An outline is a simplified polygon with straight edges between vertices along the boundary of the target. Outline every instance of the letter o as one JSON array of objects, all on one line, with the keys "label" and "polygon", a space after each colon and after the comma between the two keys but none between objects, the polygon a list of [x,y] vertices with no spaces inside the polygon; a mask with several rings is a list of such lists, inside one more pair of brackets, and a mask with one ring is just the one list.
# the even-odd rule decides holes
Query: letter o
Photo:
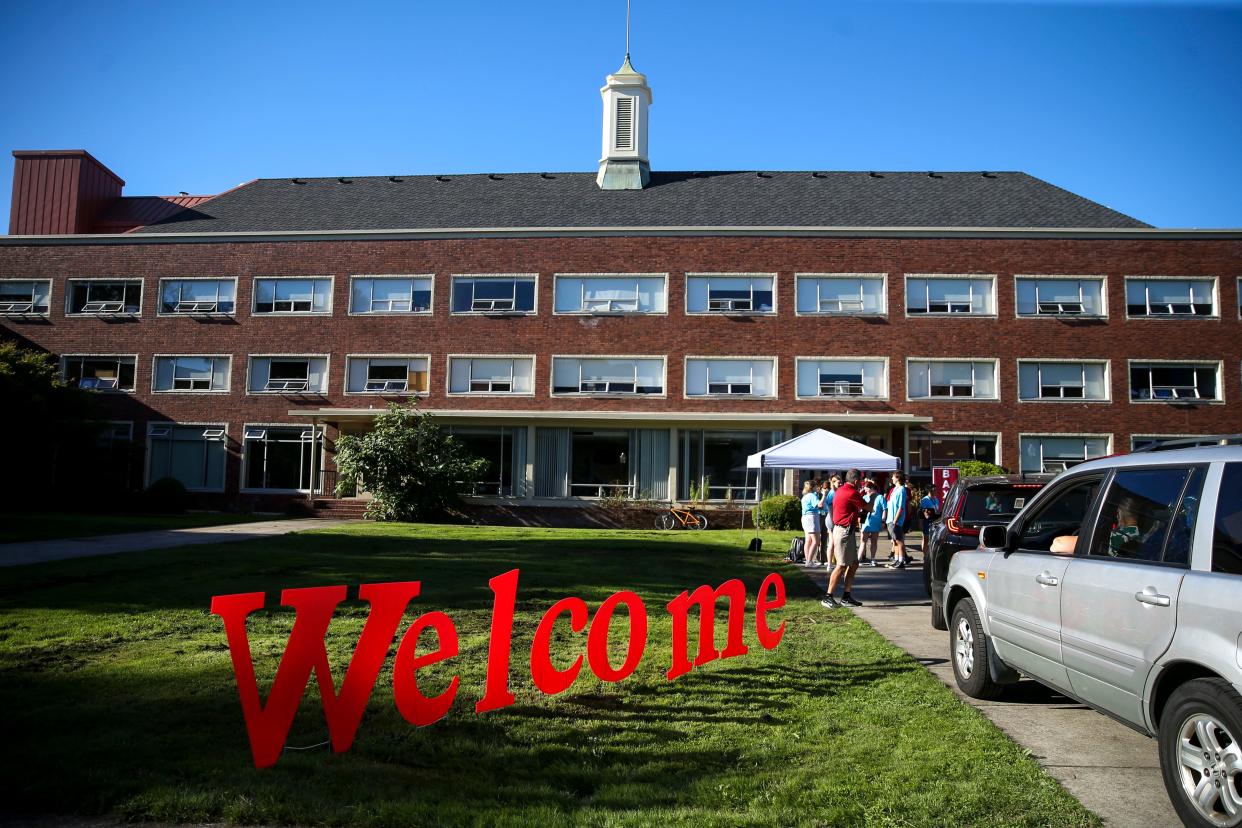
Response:
[{"label": "letter o", "polygon": [[[588,663],[593,674],[602,681],[613,682],[620,681],[632,674],[637,667],[644,653],[647,640],[648,622],[645,606],[637,594],[630,591],[622,591],[610,596],[601,606],[591,621],[587,643]],[[620,668],[614,670],[608,660],[608,649],[610,626],[616,607],[624,602],[629,611],[629,640],[625,659]]]}]

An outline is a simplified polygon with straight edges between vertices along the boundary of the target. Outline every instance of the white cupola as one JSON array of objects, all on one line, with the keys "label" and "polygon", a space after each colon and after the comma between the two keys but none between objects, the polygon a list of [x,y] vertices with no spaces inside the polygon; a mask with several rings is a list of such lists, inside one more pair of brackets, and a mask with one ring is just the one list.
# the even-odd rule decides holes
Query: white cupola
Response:
[{"label": "white cupola", "polygon": [[641,189],[650,181],[647,122],[652,96],[646,77],[633,69],[627,52],[621,68],[606,78],[606,84],[600,89],[603,101],[603,132],[602,151],[596,185],[605,190],[622,190]]}]

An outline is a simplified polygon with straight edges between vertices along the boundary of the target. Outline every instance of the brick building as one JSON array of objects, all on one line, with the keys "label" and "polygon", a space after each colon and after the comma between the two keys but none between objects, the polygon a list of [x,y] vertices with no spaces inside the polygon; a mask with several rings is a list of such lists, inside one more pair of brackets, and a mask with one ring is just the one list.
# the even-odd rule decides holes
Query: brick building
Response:
[{"label": "brick building", "polygon": [[[209,502],[262,505],[332,487],[334,438],[363,430],[386,402],[413,395],[491,464],[477,495],[533,504],[579,503],[618,494],[739,500],[755,496],[743,473],[746,455],[814,427],[825,427],[897,455],[916,477],[956,459],[981,458],[1021,470],[1050,470],[1159,437],[1242,431],[1242,230],[1160,230],[1019,172],[652,172],[647,161],[646,127],[650,90],[628,62],[604,86],[604,151],[598,174],[572,173],[261,179],[215,196],[123,197],[123,181],[84,151],[16,152],[10,236],[0,237],[0,335],[57,355],[67,380],[98,392],[111,421],[103,439],[138,446],[132,485],[174,475]],[[792,484],[770,477],[764,490]]]}]

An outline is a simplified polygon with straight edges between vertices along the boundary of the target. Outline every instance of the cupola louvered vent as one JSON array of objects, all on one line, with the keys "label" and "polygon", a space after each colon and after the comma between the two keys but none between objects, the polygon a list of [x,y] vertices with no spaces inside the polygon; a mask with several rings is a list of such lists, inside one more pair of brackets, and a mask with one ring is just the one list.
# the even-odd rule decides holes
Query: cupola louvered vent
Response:
[{"label": "cupola louvered vent", "polygon": [[615,147],[620,150],[633,150],[634,101],[632,97],[623,96],[616,99],[616,134]]}]

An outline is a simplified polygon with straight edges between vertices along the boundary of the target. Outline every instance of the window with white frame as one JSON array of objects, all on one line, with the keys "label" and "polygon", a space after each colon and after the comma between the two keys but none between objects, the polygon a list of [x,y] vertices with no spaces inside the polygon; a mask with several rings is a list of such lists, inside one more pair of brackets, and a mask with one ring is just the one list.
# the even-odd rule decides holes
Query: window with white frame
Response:
[{"label": "window with white frame", "polygon": [[959,277],[936,277],[921,276],[906,278],[906,306],[908,314],[995,315],[994,284],[993,278]]},{"label": "window with white frame", "polygon": [[1021,435],[1019,440],[1021,473],[1058,473],[1087,460],[1103,456],[1109,453],[1109,438],[1105,436],[1031,436]]},{"label": "window with white frame", "polygon": [[656,358],[597,358],[553,357],[553,394],[664,394],[664,360]]},{"label": "window with white frame", "polygon": [[136,314],[141,311],[142,280],[72,280],[68,282],[67,313],[87,315]]},{"label": "window with white frame", "polygon": [[165,314],[191,315],[202,314],[231,314],[235,313],[236,281],[232,279],[163,279],[161,283],[161,296],[160,313]]},{"label": "window with white frame", "polygon": [[797,363],[797,395],[801,398],[823,397],[828,398],[882,398],[887,396],[887,378],[886,362],[882,359],[828,359],[798,358]]},{"label": "window with white frame", "polygon": [[532,275],[500,276],[454,276],[452,280],[452,313],[533,313],[535,309],[535,293],[536,277]]},{"label": "window with white frame", "polygon": [[433,277],[394,276],[390,277],[354,277],[351,282],[350,312],[354,314],[378,314],[427,313],[431,311]]},{"label": "window with white frame", "polygon": [[450,357],[449,392],[455,394],[509,394],[526,395],[533,394],[533,377],[534,359],[530,357]]},{"label": "window with white frame", "polygon": [[1099,362],[1020,361],[1018,365],[1019,398],[1023,400],[1076,400],[1101,401],[1109,399],[1106,381],[1106,364]]},{"label": "window with white frame", "polygon": [[1135,401],[1187,402],[1220,400],[1219,363],[1208,363],[1132,362],[1129,367],[1130,379],[1130,400]]},{"label": "window with white frame", "polygon": [[913,399],[997,399],[996,362],[988,360],[912,360],[908,360],[908,396]]},{"label": "window with white frame", "polygon": [[686,361],[686,396],[739,396],[770,397],[775,395],[774,385],[775,359],[726,359],[689,357]]},{"label": "window with white frame", "polygon": [[1024,316],[1103,316],[1105,312],[1104,305],[1103,278],[1039,278],[1017,276],[1015,280],[1017,315]]},{"label": "window with white frame", "polygon": [[1210,278],[1200,279],[1159,279],[1126,277],[1127,314],[1132,317],[1159,317],[1212,316],[1216,315],[1214,295],[1215,280]]},{"label": "window with white frame", "polygon": [[17,315],[47,315],[50,309],[51,280],[0,280],[0,314]]},{"label": "window with white frame", "polygon": [[1131,451],[1138,451],[1168,441],[1174,441],[1180,447],[1189,447],[1219,445],[1222,437],[1206,435],[1184,435],[1134,434],[1130,438]]},{"label": "window with white frame", "polygon": [[155,423],[148,426],[148,483],[164,478],[177,479],[190,491],[222,491],[224,487],[226,452],[225,428],[221,425],[181,425],[169,423]]},{"label": "window with white frame", "polygon": [[331,308],[332,280],[328,278],[263,278],[254,280],[254,314],[330,313]]},{"label": "window with white frame", "polygon": [[250,360],[249,393],[327,393],[327,356],[252,356]]},{"label": "window with white frame", "polygon": [[316,490],[322,489],[323,464],[311,462],[315,452],[322,452],[322,435],[305,426],[262,426],[246,425],[243,434],[244,489],[252,490],[307,491],[311,488],[312,464],[318,468],[320,478],[316,483]]},{"label": "window with white frame", "polygon": [[687,275],[687,302],[686,309],[688,313],[772,313],[774,309],[774,277],[769,275]]},{"label": "window with white frame", "polygon": [[556,275],[555,280],[555,313],[609,313],[625,314],[665,313],[666,308],[666,281],[664,276],[625,275],[607,276],[576,276]]},{"label": "window with white frame", "polygon": [[82,389],[105,391],[135,391],[135,376],[136,356],[102,355],[74,355],[62,357],[63,375],[67,383]]},{"label": "window with white frame", "polygon": [[381,357],[349,357],[347,369],[347,392],[354,393],[395,394],[418,394],[427,393],[429,386],[428,357],[385,356]]},{"label": "window with white frame", "polygon": [[880,274],[801,275],[796,276],[796,304],[798,314],[842,314],[881,315],[886,314],[885,287],[885,276]]},{"label": "window with white frame", "polygon": [[155,358],[154,390],[160,392],[187,392],[228,391],[231,358],[224,356],[167,356]]}]

